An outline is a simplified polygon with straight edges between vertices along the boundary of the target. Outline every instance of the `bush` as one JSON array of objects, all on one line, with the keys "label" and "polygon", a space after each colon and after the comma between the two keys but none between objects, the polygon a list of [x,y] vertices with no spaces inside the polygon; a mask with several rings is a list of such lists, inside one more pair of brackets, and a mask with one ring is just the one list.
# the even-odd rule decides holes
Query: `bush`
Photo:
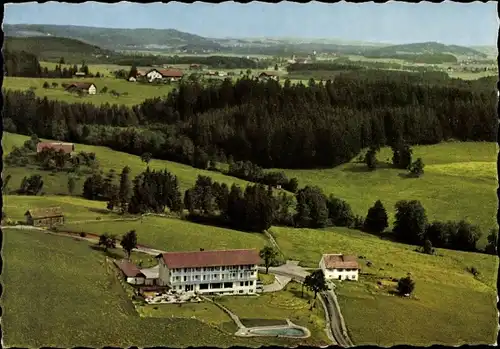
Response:
[{"label": "bush", "polygon": [[46,80],[43,84],[43,88],[47,89],[51,87],[50,86],[48,82]]},{"label": "bush", "polygon": [[86,237],[86,233],[84,232],[80,232],[79,235],[81,237]]},{"label": "bush", "polygon": [[424,166],[425,166],[421,158],[418,158],[416,161],[411,164],[409,168],[410,174],[416,177],[419,177],[424,174]]},{"label": "bush", "polygon": [[480,272],[479,273],[478,269],[473,266],[469,268],[468,267],[468,271],[475,277],[479,276]]}]

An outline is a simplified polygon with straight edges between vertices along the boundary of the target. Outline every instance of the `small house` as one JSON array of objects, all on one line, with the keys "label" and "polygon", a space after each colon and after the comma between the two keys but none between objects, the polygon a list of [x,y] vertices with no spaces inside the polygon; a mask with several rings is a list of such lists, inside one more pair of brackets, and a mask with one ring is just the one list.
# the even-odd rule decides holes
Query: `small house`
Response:
[{"label": "small house", "polygon": [[141,269],[140,271],[145,277],[144,285],[149,286],[151,286],[156,285],[156,281],[159,277],[159,265],[155,265],[157,266],[151,268],[145,269]]},{"label": "small house", "polygon": [[127,283],[134,285],[143,285],[145,282],[146,276],[139,270],[137,266],[130,262],[126,260],[119,261],[114,261],[115,265],[119,268],[125,277]]},{"label": "small house", "polygon": [[179,70],[173,69],[160,69],[162,70],[158,70],[158,71],[161,75],[163,79],[167,79],[171,81],[176,81],[182,78],[183,76],[183,72]]},{"label": "small house", "polygon": [[356,281],[358,280],[360,267],[355,256],[345,256],[341,254],[324,254],[321,259],[319,265],[325,276],[325,279],[330,280],[349,280]]},{"label": "small house", "polygon": [[61,207],[50,207],[48,208],[37,208],[28,210],[25,214],[26,221],[27,225],[36,226],[36,227],[40,226],[44,226],[49,227],[55,225],[64,223],[64,216]]},{"label": "small house", "polygon": [[266,80],[270,79],[274,80],[278,80],[278,78],[279,78],[277,74],[272,72],[263,72],[259,75],[259,79],[262,80]]},{"label": "small house", "polygon": [[67,91],[71,92],[75,92],[80,91],[86,93],[90,95],[95,95],[97,90],[95,84],[86,82],[74,82],[69,84],[66,88]]},{"label": "small house", "polygon": [[37,153],[39,153],[46,149],[52,149],[56,151],[62,151],[67,154],[70,154],[75,151],[75,145],[72,143],[52,142],[39,142],[37,145]]},{"label": "small house", "polygon": [[77,72],[73,75],[76,77],[84,77],[87,75],[83,72]]}]

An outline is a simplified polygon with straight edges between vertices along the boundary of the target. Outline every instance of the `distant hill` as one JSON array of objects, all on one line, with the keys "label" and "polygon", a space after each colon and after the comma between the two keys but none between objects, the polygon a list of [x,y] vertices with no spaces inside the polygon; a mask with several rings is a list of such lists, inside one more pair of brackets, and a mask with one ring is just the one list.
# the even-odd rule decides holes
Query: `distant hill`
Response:
[{"label": "distant hill", "polygon": [[389,57],[393,57],[398,55],[415,54],[451,54],[457,56],[470,56],[486,58],[486,54],[472,48],[455,45],[447,45],[435,42],[425,42],[421,43],[416,43],[397,45],[386,46],[386,47],[367,50],[370,56]]},{"label": "distant hill", "polygon": [[185,45],[202,45],[211,47],[215,50],[221,46],[210,39],[172,29],[119,29],[78,26],[60,25],[50,25],[4,24],[4,31],[6,36],[17,37],[22,37],[29,33],[31,37],[35,35],[61,37],[75,39],[95,45],[104,48],[114,50],[149,49],[159,50],[160,49],[171,49],[181,47]]},{"label": "distant hill", "polygon": [[84,60],[89,63],[100,61],[99,58],[107,56],[109,57],[117,55],[113,51],[105,49],[77,40],[67,38],[46,36],[6,37],[4,40],[4,49],[7,51],[23,51],[31,53],[37,56],[40,61],[58,61],[61,57],[65,58],[66,63],[80,64]]}]

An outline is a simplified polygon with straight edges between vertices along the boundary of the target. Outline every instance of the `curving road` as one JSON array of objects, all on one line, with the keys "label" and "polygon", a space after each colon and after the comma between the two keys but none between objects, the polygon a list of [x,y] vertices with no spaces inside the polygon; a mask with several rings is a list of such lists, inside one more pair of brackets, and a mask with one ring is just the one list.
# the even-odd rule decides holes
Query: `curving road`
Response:
[{"label": "curving road", "polygon": [[[350,347],[354,345],[348,335],[337,301],[336,296],[333,290],[329,290],[321,293],[320,294],[321,299],[326,311],[327,321],[330,327],[329,336],[338,345],[344,347]],[[299,266],[297,261],[287,261],[284,265],[277,267],[270,267],[268,272],[278,275],[287,276],[301,283],[310,272]],[[259,266],[259,269],[265,270],[265,268]]]}]

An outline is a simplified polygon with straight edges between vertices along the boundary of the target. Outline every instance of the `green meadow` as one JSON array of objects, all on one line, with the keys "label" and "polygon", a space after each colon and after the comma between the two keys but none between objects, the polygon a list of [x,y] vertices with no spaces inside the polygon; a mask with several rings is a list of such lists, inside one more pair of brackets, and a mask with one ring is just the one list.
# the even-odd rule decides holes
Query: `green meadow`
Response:
[{"label": "green meadow", "polygon": [[495,217],[497,208],[496,191],[497,184],[496,165],[497,148],[495,143],[481,142],[450,142],[434,145],[413,147],[413,159],[422,158],[425,165],[424,174],[421,178],[408,178],[404,175],[406,171],[392,168],[386,163],[391,162],[392,152],[390,148],[383,148],[377,155],[378,161],[382,163],[375,171],[368,171],[365,163],[357,163],[357,157],[351,162],[334,168],[307,170],[284,170],[288,177],[297,177],[300,186],[313,185],[319,186],[327,195],[332,194],[347,201],[351,206],[355,214],[366,216],[368,210],[378,198],[383,202],[392,223],[395,203],[400,200],[420,200],[426,210],[429,220],[457,220],[464,219],[481,227],[483,235],[479,245],[484,245],[490,228],[496,227]]},{"label": "green meadow", "polygon": [[[19,90],[23,91],[28,90],[32,87],[36,88],[34,91],[35,95],[39,97],[57,100],[69,103],[91,103],[97,105],[106,104],[104,103],[132,106],[140,104],[147,99],[159,97],[166,97],[172,90],[176,84],[166,85],[145,84],[132,82],[121,79],[117,79],[112,77],[96,78],[53,79],[12,77],[4,77],[3,87],[8,90]],[[95,84],[97,91],[96,95],[86,95],[80,96],[66,91],[60,84],[73,82],[90,82]],[[109,93],[112,89],[121,94],[118,98]],[[51,88],[43,88],[44,82],[48,82]],[[107,87],[107,93],[100,92],[104,87]],[[52,87],[52,83],[57,83],[58,87]]]},{"label": "green meadow", "polygon": [[[222,311],[208,314],[201,309],[192,315],[181,307],[170,307],[167,316],[140,316],[119,281],[111,263],[107,262],[102,252],[91,249],[87,242],[31,231],[4,229],[4,242],[3,259],[5,263],[1,277],[2,283],[5,287],[0,303],[3,309],[2,320],[3,344],[9,347],[73,347],[77,346],[94,347],[112,346],[117,347],[137,346],[142,347],[160,346],[179,347],[197,346],[202,347],[208,346],[227,347],[234,345],[256,347],[266,344],[283,345],[292,342],[271,337],[263,338],[240,338],[234,336],[234,326]],[[214,322],[223,323],[215,327]]]},{"label": "green meadow", "polygon": [[[161,170],[165,169],[177,176],[182,193],[187,189],[193,186],[197,179],[198,175],[210,176],[213,180],[222,183],[226,183],[229,187],[234,183],[243,187],[247,186],[248,182],[216,172],[196,169],[190,166],[170,161],[160,160],[153,159],[149,164],[150,169]],[[114,169],[118,175],[125,166],[131,167],[131,176],[134,177],[142,172],[146,169],[146,164],[141,161],[140,157],[112,150],[106,147],[82,145],[83,144],[75,144],[75,151],[78,152],[82,151],[95,153],[100,165],[100,169],[107,173],[110,169]],[[67,184],[68,178],[67,174],[63,173],[52,174],[51,172],[24,168],[20,167],[10,168],[8,167],[4,169],[4,176],[11,174],[12,178],[10,181],[9,188],[14,189],[18,188],[23,177],[29,173],[37,173],[43,176],[44,183],[44,188],[41,190],[48,194],[68,194]],[[21,135],[4,132],[2,142],[3,143],[4,155],[11,151],[13,146],[21,147],[29,137]],[[85,177],[83,176],[76,181],[76,189],[75,194],[80,196]]]},{"label": "green meadow", "polygon": [[[454,345],[461,344],[490,344],[495,342],[498,322],[496,307],[496,284],[498,264],[498,257],[489,255],[438,249],[436,255],[428,255],[415,251],[415,247],[386,240],[354,230],[340,228],[320,230],[283,228],[273,227],[272,233],[286,258],[301,261],[302,266],[317,267],[322,254],[327,253],[337,253],[366,257],[359,260],[361,265],[361,274],[358,282],[344,282],[337,286],[336,291],[346,324],[353,341],[357,345],[371,344],[385,346],[408,344],[426,346],[430,344]],[[416,283],[414,297],[402,298],[391,293],[396,287],[396,283],[386,281],[390,278],[403,278],[407,273],[411,274]],[[474,266],[480,273],[477,278],[466,270]],[[365,261],[370,261],[373,265],[369,268]],[[378,285],[379,280],[385,286]]]}]

